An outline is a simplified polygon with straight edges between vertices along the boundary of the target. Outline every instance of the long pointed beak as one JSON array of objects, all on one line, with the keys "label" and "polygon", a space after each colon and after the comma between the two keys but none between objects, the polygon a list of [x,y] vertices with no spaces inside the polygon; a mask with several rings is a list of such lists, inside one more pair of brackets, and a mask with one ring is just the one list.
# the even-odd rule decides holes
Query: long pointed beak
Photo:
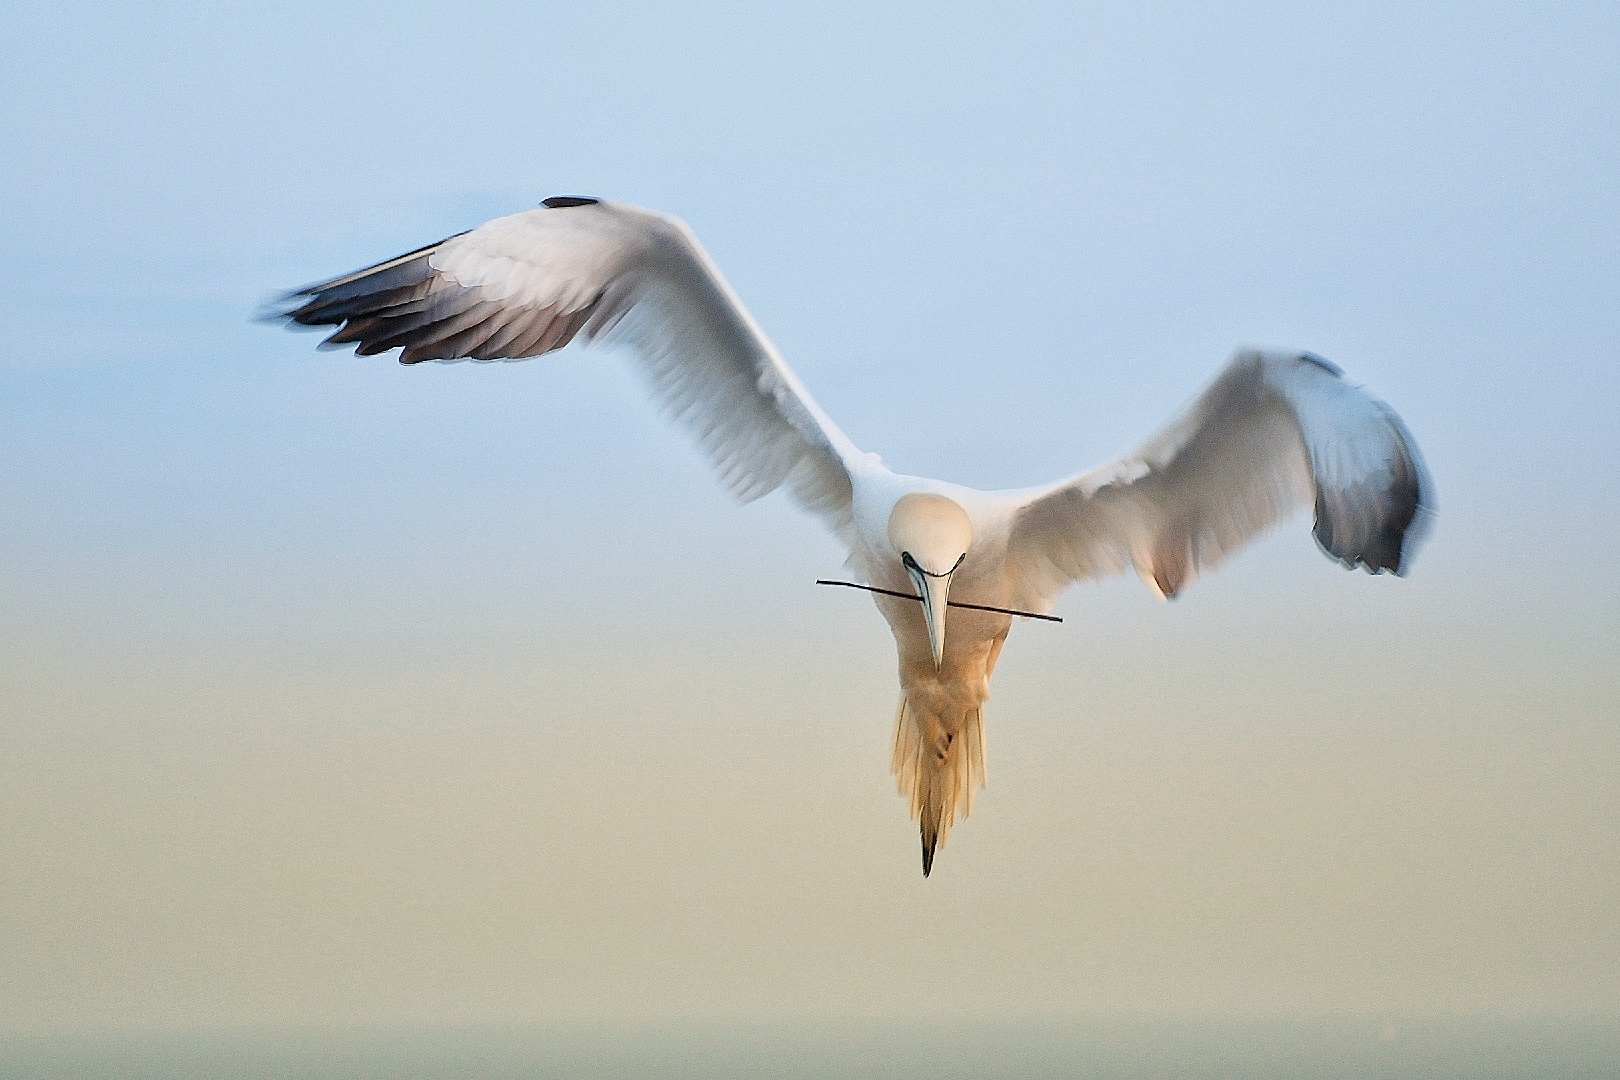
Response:
[{"label": "long pointed beak", "polygon": [[916,563],[908,560],[906,568],[909,577],[922,600],[923,612],[931,646],[936,672],[942,663],[945,634],[945,616],[952,575],[948,574],[942,577],[934,577],[924,573]]}]

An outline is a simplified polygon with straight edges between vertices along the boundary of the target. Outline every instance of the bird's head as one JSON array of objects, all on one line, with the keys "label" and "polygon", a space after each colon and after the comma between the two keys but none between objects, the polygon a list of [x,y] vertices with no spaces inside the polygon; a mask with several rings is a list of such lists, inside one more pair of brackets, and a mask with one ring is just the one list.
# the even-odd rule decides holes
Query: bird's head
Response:
[{"label": "bird's head", "polygon": [[921,599],[936,670],[942,661],[945,635],[945,615],[952,576],[961,564],[972,544],[973,530],[970,518],[959,504],[943,496],[927,493],[909,493],[899,500],[890,515],[887,532],[890,544]]}]

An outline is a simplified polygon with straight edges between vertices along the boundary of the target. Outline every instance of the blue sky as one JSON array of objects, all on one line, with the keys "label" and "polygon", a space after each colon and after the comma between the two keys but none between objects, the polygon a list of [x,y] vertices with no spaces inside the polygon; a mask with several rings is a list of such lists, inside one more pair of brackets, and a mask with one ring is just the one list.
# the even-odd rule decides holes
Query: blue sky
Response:
[{"label": "blue sky", "polygon": [[[273,999],[279,1021],[490,1016],[482,986],[575,986],[581,1017],[611,1010],[624,990],[590,974],[593,933],[646,972],[702,917],[643,940],[646,910],[602,904],[633,862],[602,814],[646,815],[687,838],[718,826],[652,780],[666,754],[701,778],[715,814],[761,818],[714,847],[684,846],[691,881],[745,883],[764,910],[785,910],[759,861],[786,828],[814,853],[790,880],[829,899],[800,915],[807,945],[766,964],[685,953],[688,976],[635,982],[649,1009],[742,1010],[765,984],[874,1013],[906,999],[900,977],[846,980],[839,963],[906,953],[910,924],[851,931],[868,896],[948,916],[997,900],[997,882],[1032,881],[982,980],[1008,1007],[1081,1008],[1124,996],[1146,1007],[1493,1007],[1618,1009],[1614,848],[1580,846],[1613,830],[1620,698],[1620,488],[1620,203],[1620,20],[1607,5],[1379,7],[969,6],[429,5],[222,7],[57,4],[7,16],[0,84],[0,282],[9,342],[0,363],[0,737],[10,743],[11,909],[10,985],[49,986],[48,1005],[8,1002],[20,1029],[239,1022]],[[1166,607],[1129,581],[1072,592],[1063,629],[1021,628],[998,680],[986,801],[941,858],[961,877],[914,896],[914,835],[883,774],[893,689],[887,632],[867,604],[808,587],[839,569],[838,549],[778,498],[738,509],[610,355],[574,351],[526,365],[412,368],[332,352],[252,319],[276,291],[381,259],[557,193],[596,193],[686,218],[806,384],[855,441],[903,469],[985,486],[1020,486],[1082,470],[1145,439],[1245,342],[1306,347],[1331,358],[1405,416],[1436,476],[1441,516],[1407,581],[1348,576],[1321,559],[1297,521]],[[369,953],[400,994],[377,1005],[269,927],[331,896],[333,878],[284,865],[269,899],[237,896],[223,883],[266,819],[353,871],[344,888],[392,911],[371,851],[454,890],[419,828],[321,838],[311,799],[345,819],[379,822],[445,774],[475,792],[506,746],[515,760],[570,760],[575,802],[519,785],[509,805],[463,800],[444,812],[471,835],[495,835],[543,801],[557,830],[510,835],[514,854],[561,835],[594,835],[598,862],[570,847],[569,931],[457,892],[481,932],[465,984],[408,979],[422,934],[379,935]],[[1272,898],[1305,957],[1282,974],[1236,901],[1188,922],[1186,900],[1209,889],[1193,856],[1088,893],[1092,864],[1043,862],[1041,798],[1063,800],[1062,831],[1083,852],[1152,790],[1167,800],[1142,849],[1171,851],[1210,807],[1153,787],[1183,769],[1186,790],[1231,791],[1246,761],[1278,787],[1217,830],[1252,869],[1291,866]],[[829,828],[722,793],[740,770],[762,785],[807,745],[839,746],[782,774],[819,797],[855,788]],[[1299,869],[1311,832],[1340,815],[1367,825],[1332,842],[1393,900],[1359,907]],[[89,958],[129,935],[128,978],[165,963],[177,990],[146,1009],[125,1002]],[[1478,849],[1496,893],[1404,862],[1414,835]],[[1335,982],[1355,935],[1420,943],[1385,981]],[[1232,945],[1129,974],[1121,958],[1180,935]],[[162,892],[158,878],[200,883],[123,923],[105,883]],[[1534,879],[1567,885],[1538,947],[1514,914],[1537,910]],[[242,975],[227,942],[258,933],[287,966]],[[1092,779],[1050,774],[1055,746],[1121,763]],[[562,944],[526,976],[498,959],[537,934]],[[765,916],[727,939],[742,956],[779,939]],[[332,781],[312,792],[272,775],[278,754]],[[166,835],[213,854],[159,874]],[[1378,818],[1376,791],[1412,798],[1410,821]],[[1467,934],[1439,912],[1464,893],[1480,906]],[[1102,912],[1132,912],[1112,939],[1077,933]],[[66,909],[102,936],[47,933]],[[1309,929],[1322,906],[1345,917],[1343,936]],[[1518,819],[1540,822],[1540,840],[1510,838]],[[87,791],[122,792],[98,818]]]}]

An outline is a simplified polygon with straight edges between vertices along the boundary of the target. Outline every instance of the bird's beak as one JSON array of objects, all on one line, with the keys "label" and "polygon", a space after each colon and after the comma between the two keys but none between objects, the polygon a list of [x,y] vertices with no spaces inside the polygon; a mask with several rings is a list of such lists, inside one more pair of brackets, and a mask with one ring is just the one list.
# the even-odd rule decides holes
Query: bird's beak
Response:
[{"label": "bird's beak", "polygon": [[939,577],[932,576],[924,572],[914,560],[907,559],[904,564],[909,577],[922,600],[923,612],[931,646],[936,672],[942,663],[945,634],[945,617],[948,595],[953,572]]}]

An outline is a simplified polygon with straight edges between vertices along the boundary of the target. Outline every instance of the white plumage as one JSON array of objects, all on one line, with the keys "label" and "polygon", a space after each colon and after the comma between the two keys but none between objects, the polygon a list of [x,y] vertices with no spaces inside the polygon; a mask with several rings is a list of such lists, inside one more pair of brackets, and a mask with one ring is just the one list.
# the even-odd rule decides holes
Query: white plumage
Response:
[{"label": "white plumage", "polygon": [[773,348],[684,224],[665,215],[592,199],[557,197],[536,210],[505,217],[400,257],[290,294],[282,314],[294,324],[338,326],[323,345],[355,344],[360,355],[402,349],[400,361],[523,359],[562,348],[576,336],[626,345],[666,409],[693,432],[730,490],[746,501],[783,487],[849,546],[851,567],[870,585],[913,597],[873,596],[898,642],[901,690],[892,767],[921,827],[924,875],[952,823],[967,814],[984,777],[982,707],[1012,616],[952,606],[947,599],[1045,613],[1069,584],[1133,568],[1164,598],[1293,511],[1314,506],[1320,547],[1346,567],[1402,573],[1433,504],[1430,484],[1410,435],[1392,410],[1345,381],[1336,367],[1311,354],[1242,350],[1192,406],[1134,454],[1049,487],[990,493],[888,471],[876,455],[859,451],[816,404]]}]

